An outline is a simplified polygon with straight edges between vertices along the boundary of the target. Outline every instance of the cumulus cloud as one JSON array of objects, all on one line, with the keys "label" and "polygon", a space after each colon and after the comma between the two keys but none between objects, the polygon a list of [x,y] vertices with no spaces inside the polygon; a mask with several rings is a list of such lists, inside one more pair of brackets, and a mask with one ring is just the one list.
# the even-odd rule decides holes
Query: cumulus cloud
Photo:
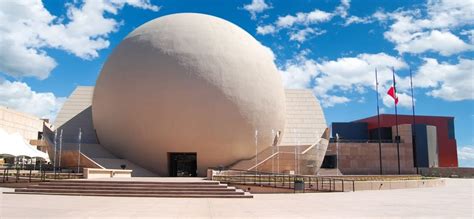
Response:
[{"label": "cumulus cloud", "polygon": [[311,36],[315,36],[320,35],[326,32],[325,30],[315,31],[319,28],[314,27],[314,25],[330,21],[336,16],[344,18],[348,17],[348,10],[350,6],[350,0],[341,0],[340,6],[339,4],[333,12],[324,11],[316,8],[311,11],[307,12],[298,12],[294,14],[288,14],[284,16],[279,16],[273,23],[269,24],[263,24],[256,27],[257,34],[264,35],[269,34],[273,34],[283,30],[287,30],[291,41],[296,41],[302,43]]},{"label": "cumulus cloud", "polygon": [[360,93],[364,92],[366,88],[375,88],[375,76],[374,70],[378,68],[378,77],[381,90],[388,89],[392,82],[392,72],[390,68],[394,66],[395,70],[402,69],[408,67],[402,59],[388,55],[384,53],[379,53],[377,54],[360,54],[354,57],[345,57],[337,59],[338,60],[325,61],[318,63],[318,69],[321,73],[320,77],[315,79],[316,83],[314,90],[319,96],[335,90],[348,91]]},{"label": "cumulus cloud", "polygon": [[258,26],[257,29],[257,34],[263,35],[272,34],[276,32],[276,28],[272,25],[266,25],[264,26]]},{"label": "cumulus cloud", "polygon": [[474,14],[471,9],[474,7],[474,1],[456,0],[434,0],[427,2],[425,10],[416,9],[408,10],[399,10],[381,16],[381,13],[378,14],[380,19],[387,19],[395,21],[390,25],[390,29],[384,33],[384,37],[395,44],[397,50],[401,53],[420,53],[428,51],[433,51],[445,56],[455,54],[473,49],[473,45],[467,43],[463,41],[457,36],[452,33],[454,29],[464,25],[471,24],[474,22]]},{"label": "cumulus cloud", "polygon": [[23,112],[35,115],[41,118],[45,118],[54,119],[57,113],[61,107],[65,100],[65,98],[61,97],[56,97],[53,93],[47,92],[43,93],[33,91],[26,83],[22,82],[14,81],[14,82],[6,80],[0,78],[0,105]]},{"label": "cumulus cloud", "polygon": [[41,79],[45,79],[58,63],[46,53],[45,48],[53,48],[65,51],[83,59],[92,59],[98,57],[98,51],[108,47],[110,43],[107,39],[110,33],[115,32],[120,27],[120,22],[111,17],[126,5],[149,10],[158,11],[160,7],[150,4],[149,0],[84,0],[78,3],[66,4],[67,19],[54,16],[45,8],[41,0],[19,0],[17,1],[0,1],[0,52],[0,72],[15,77],[27,77],[31,76]]},{"label": "cumulus cloud", "polygon": [[350,0],[341,0],[341,4],[337,7],[336,6],[335,14],[337,14],[343,18],[346,18],[348,15],[348,10],[350,7]]},{"label": "cumulus cloud", "polygon": [[465,167],[474,167],[474,146],[466,145],[468,146],[465,146],[458,148],[458,157],[460,162],[460,166]]},{"label": "cumulus cloud", "polygon": [[281,17],[277,18],[276,24],[278,27],[285,28],[291,27],[291,26],[300,24],[307,25],[328,21],[333,17],[332,13],[327,12],[317,9],[314,10],[308,13],[300,12],[296,13],[296,15],[288,15]]},{"label": "cumulus cloud", "polygon": [[[364,93],[368,89],[375,89],[375,75],[374,71],[377,67],[378,72],[381,96],[387,96],[383,94],[392,84],[392,66],[396,70],[407,68],[407,64],[400,58],[388,55],[384,53],[372,54],[360,54],[354,57],[345,57],[334,60],[317,61],[312,59],[307,58],[308,52],[306,51],[297,55],[294,59],[287,61],[284,65],[280,67],[280,73],[282,74],[286,87],[291,88],[311,88],[320,100],[321,104],[325,107],[330,107],[338,104],[350,102],[352,100],[342,94],[355,93]],[[399,92],[400,106],[411,106],[411,100],[405,92]],[[396,79],[401,79],[397,75]],[[391,104],[387,101],[387,105]]]},{"label": "cumulus cloud", "polygon": [[292,60],[288,60],[284,65],[285,66],[280,67],[280,72],[283,77],[285,87],[290,88],[307,88],[311,86],[312,81],[318,74],[316,61],[306,58],[306,51],[301,52],[296,58]]},{"label": "cumulus cloud", "polygon": [[322,106],[326,108],[328,107],[332,107],[338,104],[342,104],[352,101],[348,98],[343,96],[331,95],[323,94],[325,95],[319,95],[319,100]]},{"label": "cumulus cloud", "polygon": [[465,51],[472,50],[474,46],[468,44],[463,41],[457,36],[449,32],[443,32],[436,30],[429,32],[421,32],[415,36],[403,43],[398,44],[395,48],[402,53],[415,53],[413,54],[422,53],[428,51],[438,52],[442,55],[447,56]]},{"label": "cumulus cloud", "polygon": [[307,39],[310,35],[313,36],[321,35],[327,32],[325,30],[319,31],[315,28],[311,28],[309,27],[307,28],[295,31],[290,33],[290,40],[295,41],[297,41],[301,43],[307,40]]},{"label": "cumulus cloud", "polygon": [[447,63],[440,63],[435,59],[429,58],[425,58],[424,63],[418,70],[413,79],[415,87],[430,88],[430,90],[427,94],[431,96],[449,101],[470,100],[474,100],[474,76],[473,72],[474,66],[474,60],[460,58],[457,63],[453,64]]},{"label": "cumulus cloud", "polygon": [[355,23],[361,23],[365,24],[373,22],[373,18],[372,20],[371,17],[361,17],[355,16],[352,16],[348,17],[345,21],[344,26],[348,26]]},{"label": "cumulus cloud", "polygon": [[265,4],[265,0],[252,0],[252,2],[250,4],[244,5],[244,9],[248,11],[251,15],[251,18],[255,20],[257,14],[263,12],[263,11],[271,8],[271,6],[266,3]]}]

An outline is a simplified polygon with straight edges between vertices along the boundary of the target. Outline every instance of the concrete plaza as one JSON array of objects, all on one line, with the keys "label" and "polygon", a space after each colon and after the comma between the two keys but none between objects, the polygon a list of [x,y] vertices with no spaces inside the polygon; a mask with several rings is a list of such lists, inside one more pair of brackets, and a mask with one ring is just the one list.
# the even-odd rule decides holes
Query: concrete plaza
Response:
[{"label": "concrete plaza", "polygon": [[[371,191],[362,191],[339,193],[274,194],[256,194],[253,199],[201,199],[179,198],[133,198],[62,196],[0,194],[0,218],[324,218],[328,217],[339,218],[401,218],[414,217],[437,218],[474,218],[474,179],[446,179],[446,186],[430,188]],[[13,191],[8,188],[0,188],[3,191]]]}]

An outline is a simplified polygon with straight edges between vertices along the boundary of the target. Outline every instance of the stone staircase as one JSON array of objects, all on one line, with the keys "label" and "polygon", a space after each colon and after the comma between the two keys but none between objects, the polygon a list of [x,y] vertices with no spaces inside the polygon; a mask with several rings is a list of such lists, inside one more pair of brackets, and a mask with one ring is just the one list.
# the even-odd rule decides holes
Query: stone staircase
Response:
[{"label": "stone staircase", "polygon": [[183,198],[253,198],[252,195],[234,187],[230,187],[226,184],[222,184],[217,181],[181,182],[164,182],[142,181],[121,181],[77,180],[59,180],[57,181],[43,182],[36,185],[31,185],[25,188],[18,188],[13,192],[4,192],[8,194],[28,194],[51,195],[91,196],[131,197],[150,197]]}]

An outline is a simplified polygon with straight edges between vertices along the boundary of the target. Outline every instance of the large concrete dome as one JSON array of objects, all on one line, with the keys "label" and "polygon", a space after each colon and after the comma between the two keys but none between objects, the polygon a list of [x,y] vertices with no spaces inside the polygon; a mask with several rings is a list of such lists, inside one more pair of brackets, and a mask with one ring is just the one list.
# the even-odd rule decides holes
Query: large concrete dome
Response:
[{"label": "large concrete dome", "polygon": [[141,26],[128,35],[115,49],[105,64],[96,83],[92,108],[94,125],[101,144],[116,155],[136,163],[162,176],[168,175],[168,153],[177,152],[196,152],[199,175],[205,175],[206,168],[221,165],[228,165],[240,160],[250,158],[255,155],[255,130],[258,130],[258,139],[259,151],[270,146],[272,141],[271,130],[283,130],[285,123],[285,96],[281,78],[274,63],[272,53],[249,34],[234,24],[219,18],[207,15],[190,13],[170,15],[155,19]]}]

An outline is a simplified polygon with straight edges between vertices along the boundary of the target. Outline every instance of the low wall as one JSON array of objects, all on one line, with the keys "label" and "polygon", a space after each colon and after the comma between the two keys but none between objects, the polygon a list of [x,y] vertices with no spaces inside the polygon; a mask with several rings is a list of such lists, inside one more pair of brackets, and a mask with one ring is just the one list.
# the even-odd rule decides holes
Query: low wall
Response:
[{"label": "low wall", "polygon": [[[411,180],[389,181],[358,181],[354,182],[355,191],[368,190],[381,190],[398,189],[421,188],[445,186],[445,179],[424,179],[422,180]],[[344,187],[344,191],[352,191],[352,182],[345,182]],[[336,184],[336,190],[339,190],[341,186],[340,184]]]},{"label": "low wall", "polygon": [[233,186],[244,191],[249,192],[254,194],[273,193],[294,193],[294,189],[282,188],[278,188],[267,186],[250,185],[236,184],[232,184],[231,182],[230,186]]},{"label": "low wall", "polygon": [[466,168],[460,167],[462,168],[454,167],[441,167],[439,168],[419,168],[419,174],[424,176],[437,177],[444,177],[463,178],[474,178],[474,168]]},{"label": "low wall", "polygon": [[105,178],[131,178],[131,176],[132,170],[112,169],[108,169],[88,168],[84,168],[84,178],[86,179]]}]

